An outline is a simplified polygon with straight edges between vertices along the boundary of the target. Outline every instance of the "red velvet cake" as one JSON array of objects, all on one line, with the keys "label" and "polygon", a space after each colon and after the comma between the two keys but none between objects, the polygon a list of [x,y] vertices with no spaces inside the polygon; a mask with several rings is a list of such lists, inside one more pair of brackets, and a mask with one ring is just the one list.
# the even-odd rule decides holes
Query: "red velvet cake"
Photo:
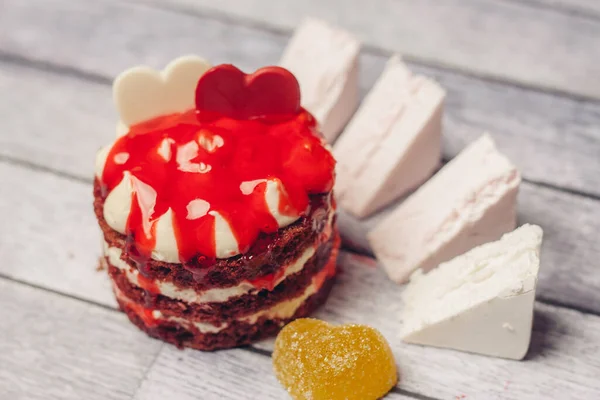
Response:
[{"label": "red velvet cake", "polygon": [[339,239],[335,225],[335,205],[332,193],[335,162],[317,129],[315,119],[301,107],[298,82],[290,72],[278,67],[267,67],[247,75],[231,65],[222,65],[212,68],[197,57],[182,57],[159,72],[143,67],[138,67],[125,72],[114,81],[114,96],[120,116],[117,140],[97,153],[94,209],[104,236],[104,263],[111,278],[118,303],[134,324],[152,336],[177,345],[209,350],[243,345],[276,333],[287,322],[307,315],[325,301],[333,282]]}]

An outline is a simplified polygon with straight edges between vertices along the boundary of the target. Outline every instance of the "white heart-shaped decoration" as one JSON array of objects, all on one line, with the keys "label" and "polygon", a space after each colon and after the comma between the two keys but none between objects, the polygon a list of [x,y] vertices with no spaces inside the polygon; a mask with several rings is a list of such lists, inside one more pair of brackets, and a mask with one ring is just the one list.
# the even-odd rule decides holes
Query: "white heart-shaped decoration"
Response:
[{"label": "white heart-shaped decoration", "polygon": [[199,57],[190,55],[178,58],[167,65],[161,72],[146,66],[138,66],[125,71],[116,78],[113,84],[113,97],[123,126],[128,127],[159,116],[188,111],[195,106],[195,91],[198,80],[211,66],[208,62]]}]

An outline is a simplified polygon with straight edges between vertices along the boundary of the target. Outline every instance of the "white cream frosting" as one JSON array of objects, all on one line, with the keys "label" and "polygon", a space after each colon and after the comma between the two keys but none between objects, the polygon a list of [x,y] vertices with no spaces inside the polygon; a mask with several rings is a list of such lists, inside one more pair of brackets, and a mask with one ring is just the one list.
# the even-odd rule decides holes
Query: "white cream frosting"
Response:
[{"label": "white cream frosting", "polygon": [[173,219],[172,210],[169,208],[166,213],[159,218],[156,223],[155,238],[155,249],[152,251],[151,256],[155,260],[167,262],[179,262],[179,255],[177,243],[173,225]]},{"label": "white cream frosting", "polygon": [[[181,289],[169,282],[164,282],[156,281],[155,283],[160,294],[169,298],[197,304],[201,303],[220,302],[225,302],[232,298],[247,294],[257,290],[256,287],[249,282],[245,281],[238,285],[230,287],[208,289],[202,292],[198,292],[192,289]],[[108,243],[104,242],[104,254],[109,260],[110,264],[124,272],[129,282],[136,286],[142,286],[139,280],[139,271],[131,266],[121,258],[122,251],[118,248],[109,246]],[[289,276],[301,271],[308,260],[315,254],[315,250],[314,246],[309,246],[296,260],[284,267],[284,274],[273,283],[275,287]]]},{"label": "white cream frosting", "polygon": [[124,234],[126,231],[126,226],[132,204],[132,194],[133,190],[130,173],[126,171],[123,175],[121,182],[110,192],[105,200],[103,208],[104,219],[110,227],[116,231]]},{"label": "white cream frosting", "polygon": [[[132,205],[132,196],[135,192],[143,214],[144,229],[147,233],[152,225],[156,223],[156,244],[151,256],[155,260],[174,263],[181,263],[179,255],[173,227],[173,217],[171,209],[156,220],[153,216],[153,205],[156,201],[156,191],[129,172],[125,170],[122,181],[110,191],[105,201],[103,211],[105,219],[110,227],[121,234],[126,234],[126,226]],[[188,205],[186,218],[190,219],[199,218],[209,214],[215,218],[215,249],[217,258],[227,258],[240,254],[241,250],[228,222],[219,214],[218,210],[210,210],[210,204],[206,200],[200,198],[192,200]],[[280,180],[275,178],[240,182],[240,191],[246,195],[251,195],[260,184],[266,183],[264,194],[268,209],[280,228],[287,226],[299,219],[300,215],[296,210],[280,210],[280,198],[288,196]],[[163,141],[156,151],[166,160],[174,156],[178,162],[179,168],[191,173],[210,173],[211,166],[203,163],[193,163],[189,161],[197,155],[198,145],[186,145],[173,149],[170,142]],[[101,178],[111,146],[103,147],[97,154],[96,161],[96,177]],[[217,139],[205,145],[217,151],[221,142]]]},{"label": "white cream frosting", "polygon": [[[122,181],[110,191],[105,201],[103,211],[105,219],[110,227],[121,234],[126,234],[126,226],[132,204],[132,196],[135,191],[145,223],[144,229],[147,233],[152,225],[156,222],[156,244],[151,258],[161,261],[175,263],[181,263],[178,252],[173,225],[172,209],[152,222],[153,205],[156,200],[156,193],[153,188],[134,176],[129,172],[125,170]],[[199,218],[209,214],[215,218],[215,230],[216,254],[217,258],[227,258],[239,254],[240,250],[236,239],[228,223],[217,210],[210,210],[210,204],[202,199],[194,199],[187,207],[188,219]],[[280,228],[287,226],[298,220],[299,214],[294,210],[280,210],[280,198],[287,195],[284,187],[278,179],[258,179],[260,180],[240,182],[240,190],[247,195],[251,195],[257,186],[262,183],[266,183],[265,201],[270,212]],[[210,173],[210,166],[202,163],[190,163],[189,153],[198,150],[197,146],[184,149],[184,156],[176,156],[179,165],[189,172],[200,173]],[[101,178],[111,146],[101,149],[98,153],[96,159],[96,177]],[[157,151],[164,158],[169,160],[172,156],[170,143],[162,143]]]},{"label": "white cream frosting", "polygon": [[215,232],[215,246],[217,258],[226,258],[231,257],[240,253],[240,251],[237,240],[228,222],[216,211],[211,211],[208,213],[215,218],[214,230]]},{"label": "white cream frosting", "polygon": [[269,211],[280,227],[286,226],[294,222],[298,219],[297,213],[293,211],[286,213],[281,212],[279,205],[281,196],[287,197],[287,192],[279,179],[273,178],[269,179],[261,179],[250,181],[245,181],[240,184],[240,189],[243,194],[250,195],[260,183],[266,183],[265,200]]}]

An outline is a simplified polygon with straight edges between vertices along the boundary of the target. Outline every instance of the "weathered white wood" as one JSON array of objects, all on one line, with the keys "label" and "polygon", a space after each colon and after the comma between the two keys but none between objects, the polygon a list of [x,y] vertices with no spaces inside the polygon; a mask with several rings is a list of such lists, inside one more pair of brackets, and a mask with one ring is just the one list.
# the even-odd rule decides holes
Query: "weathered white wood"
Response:
[{"label": "weathered white wood", "polygon": [[[598,398],[600,318],[538,304],[533,347],[527,362],[516,363],[397,343],[398,288],[385,280],[380,270],[361,267],[373,263],[366,258],[354,264],[346,253],[342,258],[346,271],[320,315],[332,321],[345,322],[352,320],[371,323],[383,331],[395,347],[403,375],[400,387],[435,397],[453,398],[465,394],[470,398]],[[197,52],[218,62],[230,60],[248,69],[275,62],[287,39],[264,31],[144,7],[85,2],[4,0],[0,6],[0,50],[109,75],[144,60],[157,68],[182,53]],[[130,398],[161,345],[134,329],[123,315],[0,280],[0,398],[15,399],[105,399]],[[428,68],[416,69],[439,80],[449,91],[449,114],[446,119],[446,154],[452,155],[484,129],[494,130],[501,148],[522,167],[527,178],[600,194],[598,106]],[[4,218],[0,224],[0,274],[114,307],[104,274],[95,271],[99,237],[91,209],[91,186],[5,164],[0,164],[0,210]],[[0,97],[0,153],[87,178],[91,176],[94,150],[113,136],[115,116],[111,109],[109,87],[2,63],[0,74]],[[524,184],[520,209],[523,222],[536,222],[545,228],[548,240],[543,251],[540,293],[543,297],[597,310],[599,279],[593,268],[599,258],[596,236],[600,230],[598,201]],[[215,353],[213,359],[192,351],[181,353],[166,345],[165,363],[144,382],[138,398],[156,391],[172,397],[199,398],[197,385],[203,385],[195,370],[210,371],[218,364],[210,394],[220,398],[228,393],[249,394],[251,389],[232,388],[244,369],[240,359],[259,366],[252,382],[266,399],[282,392],[270,373],[270,360],[241,350]],[[384,56],[362,55],[364,88],[368,88],[383,66]],[[535,15],[520,25],[534,29],[540,22]],[[171,374],[168,382],[158,377],[174,369],[186,375]],[[595,77],[585,77],[585,70],[575,69],[584,77],[593,88]],[[574,39],[571,33],[564,35],[565,43]],[[577,28],[586,33],[587,24]]]},{"label": "weathered white wood", "polygon": [[[165,346],[159,355],[155,363],[133,399],[140,400],[161,400],[167,398],[182,400],[204,399],[208,400],[219,399],[235,400],[254,399],[285,399],[289,398],[286,392],[276,379],[272,369],[272,360],[267,356],[240,349],[206,353],[190,350],[180,351],[170,346]],[[410,397],[395,393],[390,393],[385,399],[409,399]]]},{"label": "weathered white wood", "polygon": [[8,400],[69,400],[93,399],[104,400],[130,399],[162,346],[160,342],[149,339],[126,321],[125,315],[37,289],[0,279],[0,398]]},{"label": "weathered white wood", "polygon": [[[513,361],[403,343],[400,339],[401,294],[402,288],[389,281],[381,269],[370,259],[343,252],[340,261],[342,269],[329,301],[314,316],[336,323],[347,323],[352,322],[368,324],[380,330],[389,342],[394,352],[401,376],[399,388],[437,398],[445,398],[488,399],[529,399],[556,398],[565,399],[596,398],[600,396],[600,384],[596,381],[600,370],[600,317],[537,303],[535,311],[532,344],[524,361]],[[272,351],[273,340],[262,341],[257,347]]]},{"label": "weathered white wood", "polygon": [[2,133],[0,137],[0,154],[29,161],[41,165],[76,175],[86,179],[92,179],[96,150],[114,140],[117,117],[113,107],[110,87],[50,73],[41,73],[33,69],[17,67],[13,65],[0,65],[0,92],[10,94],[0,96],[0,110]]},{"label": "weathered white wood", "polygon": [[68,0],[3,0],[0,16],[0,47],[2,51],[21,55],[37,60],[51,61],[63,65],[69,65],[91,72],[111,77],[134,65],[145,64],[160,70],[170,61],[184,54],[197,54],[207,59],[214,65],[224,62],[234,63],[242,69],[250,71],[267,64],[276,65],[288,38],[246,27],[237,26],[208,18],[199,18],[189,15],[116,1],[80,2]]},{"label": "weathered white wood", "polygon": [[2,218],[0,225],[0,273],[5,276],[110,306],[116,306],[110,287],[106,271],[96,271],[101,251],[100,231],[93,213],[91,186],[57,177],[47,173],[31,171],[18,167],[0,163],[0,184],[4,188],[0,197],[0,214]]},{"label": "weathered white wood", "polygon": [[[562,303],[576,306],[590,310],[600,310],[600,300],[596,295],[596,290],[591,287],[600,287],[600,275],[598,271],[600,256],[600,247],[598,243],[598,232],[600,232],[600,210],[598,201],[558,192],[549,189],[522,184],[518,200],[518,224],[531,223],[541,226],[544,230],[544,241],[542,245],[540,277],[538,295],[547,300],[556,300]],[[589,273],[582,273],[585,269]]]},{"label": "weathered white wood", "polygon": [[[436,0],[379,0],[367,2],[359,0],[310,0],[302,1],[286,0],[274,2],[266,0],[226,0],[217,2],[210,0],[169,0],[174,5],[184,5],[191,9],[209,9],[286,30],[292,29],[304,17],[313,16],[333,22],[354,33],[368,45],[400,52],[427,62],[445,65],[479,74],[522,82],[526,84],[600,98],[600,65],[600,48],[594,44],[600,39],[600,22],[549,9],[520,4],[516,1],[474,0],[457,0],[440,3]],[[146,0],[157,4],[156,0]]]},{"label": "weathered white wood", "polygon": [[[288,39],[283,36],[208,18],[166,11],[144,6],[101,2],[83,3],[64,0],[4,0],[0,15],[0,51],[10,51],[25,57],[67,65],[111,77],[134,64],[146,63],[158,69],[180,54],[197,53],[216,63],[232,62],[250,71],[263,65],[276,63]],[[484,131],[492,131],[500,150],[518,165],[526,179],[600,195],[600,129],[600,103],[584,102],[466,76],[444,70],[407,63],[413,71],[436,79],[448,93],[445,108],[443,149],[446,158],[451,157]],[[15,93],[0,99],[2,124],[20,132],[20,138],[0,136],[0,151],[45,164],[48,158],[36,150],[46,148],[55,152],[51,158],[55,166],[63,165],[68,171],[89,176],[90,156],[100,143],[113,135],[116,116],[112,110],[109,89],[93,88],[50,73],[37,75],[26,70],[2,64],[0,73],[1,91]],[[369,89],[382,70],[388,56],[363,53],[361,57],[360,76],[363,95]],[[24,119],[14,111],[22,108],[39,115],[37,126],[35,118]],[[82,132],[90,132],[89,140],[78,142],[65,139]],[[62,146],[62,155],[57,144],[64,141],[72,146]],[[41,135],[42,122],[47,134]],[[19,90],[31,95],[18,95]],[[65,20],[65,15],[77,16]]]}]

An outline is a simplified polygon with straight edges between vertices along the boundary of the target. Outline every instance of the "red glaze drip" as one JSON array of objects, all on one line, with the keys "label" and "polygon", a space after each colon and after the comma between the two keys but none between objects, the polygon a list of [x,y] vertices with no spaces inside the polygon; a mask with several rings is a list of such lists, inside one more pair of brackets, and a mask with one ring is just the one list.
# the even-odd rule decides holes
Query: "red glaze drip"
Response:
[{"label": "red glaze drip", "polygon": [[118,299],[120,299],[123,303],[125,308],[127,308],[133,312],[143,321],[146,326],[151,327],[155,327],[158,325],[158,321],[153,315],[153,309],[147,308],[128,299],[115,287],[115,293]]},{"label": "red glaze drip", "polygon": [[[228,223],[239,245],[240,253],[246,252],[261,232],[275,232],[280,227],[269,212],[264,196],[266,183],[259,183],[251,194],[245,195],[240,189],[240,183],[266,178],[280,180],[286,193],[280,193],[279,212],[289,215],[305,215],[308,210],[309,195],[328,192],[332,189],[335,162],[317,132],[314,118],[304,110],[292,118],[282,121],[279,117],[248,120],[239,120],[193,110],[185,113],[160,117],[132,127],[127,135],[117,139],[108,156],[102,177],[103,190],[108,193],[120,183],[126,170],[132,175],[134,190],[126,231],[128,238],[128,253],[141,264],[150,256],[156,241],[156,222],[168,209],[172,208],[173,224],[180,257],[183,263],[196,257],[204,267],[211,265],[216,255],[214,230],[216,217],[208,213],[195,219],[188,219],[188,205],[192,200],[201,199],[209,203],[209,211],[218,212]],[[161,146],[172,156],[167,161],[158,151]]]},{"label": "red glaze drip", "polygon": [[276,272],[260,277],[249,282],[258,290],[266,289],[269,291],[273,291],[279,280],[284,276],[285,272],[285,268],[281,268]]},{"label": "red glaze drip", "polygon": [[152,314],[153,310],[144,307],[136,303],[131,302],[127,306],[143,321],[145,325],[149,327],[153,327],[157,326],[158,322],[156,318]]},{"label": "red glaze drip", "polygon": [[161,293],[158,286],[156,282],[155,281],[148,278],[142,274],[141,273],[137,275],[138,285],[143,289],[149,294],[155,296]]},{"label": "red glaze drip", "polygon": [[[293,261],[289,264],[284,267],[279,269],[275,272],[255,279],[248,282],[251,284],[258,290],[266,289],[269,291],[273,291],[285,274],[292,264],[298,260]],[[313,245],[317,247],[322,243],[326,242],[330,237],[332,233],[332,229],[330,225],[329,225],[323,229],[323,233],[319,236],[319,240]],[[334,242],[334,246],[340,246],[340,241],[339,236],[337,236]],[[337,258],[337,249],[333,249],[336,253],[335,254]]]},{"label": "red glaze drip", "polygon": [[317,289],[323,286],[326,279],[335,275],[336,271],[337,258],[339,251],[339,246],[341,242],[339,235],[336,235],[335,241],[333,247],[330,257],[327,263],[323,269],[319,273],[314,276],[312,281]]}]

